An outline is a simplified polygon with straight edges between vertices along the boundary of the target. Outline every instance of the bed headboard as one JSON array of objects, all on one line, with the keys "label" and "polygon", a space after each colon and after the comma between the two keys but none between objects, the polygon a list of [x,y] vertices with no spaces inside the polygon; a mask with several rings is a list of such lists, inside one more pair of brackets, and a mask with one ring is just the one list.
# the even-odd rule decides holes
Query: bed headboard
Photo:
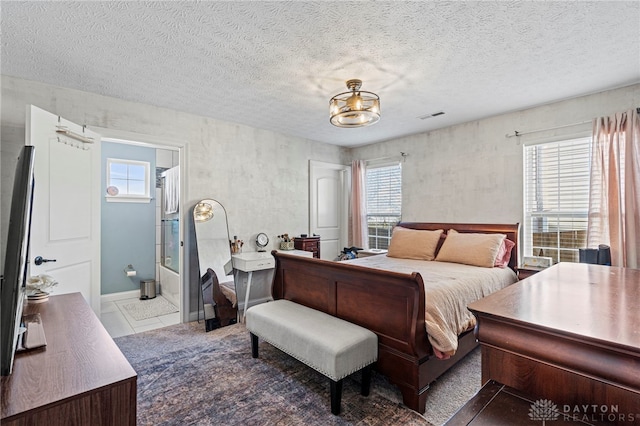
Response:
[{"label": "bed headboard", "polygon": [[509,267],[517,272],[517,268],[519,260],[519,255],[518,251],[519,245],[518,241],[519,231],[519,223],[513,224],[479,224],[443,223],[411,222],[401,222],[397,225],[410,229],[427,230],[434,230],[443,229],[445,232],[441,238],[436,250],[436,253],[440,248],[448,230],[453,229],[461,233],[498,233],[505,234],[509,240],[513,241],[515,245],[512,251]]}]

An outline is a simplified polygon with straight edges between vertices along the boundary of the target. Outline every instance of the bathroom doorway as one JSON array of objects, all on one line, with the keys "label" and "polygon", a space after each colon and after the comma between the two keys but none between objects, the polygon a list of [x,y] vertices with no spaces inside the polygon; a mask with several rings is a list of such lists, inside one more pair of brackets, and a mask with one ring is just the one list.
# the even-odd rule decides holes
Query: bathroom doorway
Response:
[{"label": "bathroom doorway", "polygon": [[[182,293],[183,260],[180,187],[181,183],[180,164],[181,148],[136,140],[102,138],[102,148],[104,200],[102,204],[101,271],[101,320],[109,333],[114,337],[155,329],[182,322],[183,312]],[[149,190],[139,196],[128,194],[130,188],[134,193],[140,186]],[[117,201],[109,192],[120,194],[124,190],[128,196]]]}]

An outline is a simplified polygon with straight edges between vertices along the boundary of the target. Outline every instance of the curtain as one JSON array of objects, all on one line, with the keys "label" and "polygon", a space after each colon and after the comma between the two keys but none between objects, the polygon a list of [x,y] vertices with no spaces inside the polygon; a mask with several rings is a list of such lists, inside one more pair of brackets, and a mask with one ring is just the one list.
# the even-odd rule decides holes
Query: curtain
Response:
[{"label": "curtain", "polygon": [[640,268],[640,119],[636,109],[606,117],[595,118],[593,125],[590,183],[590,193],[587,238],[587,247],[596,247],[600,244],[608,244],[611,248],[611,265],[633,268]]},{"label": "curtain", "polygon": [[366,212],[366,187],[365,182],[366,164],[364,160],[354,160],[352,163],[352,177],[351,200],[351,226],[352,236],[351,240],[354,247],[368,248],[368,234]]}]

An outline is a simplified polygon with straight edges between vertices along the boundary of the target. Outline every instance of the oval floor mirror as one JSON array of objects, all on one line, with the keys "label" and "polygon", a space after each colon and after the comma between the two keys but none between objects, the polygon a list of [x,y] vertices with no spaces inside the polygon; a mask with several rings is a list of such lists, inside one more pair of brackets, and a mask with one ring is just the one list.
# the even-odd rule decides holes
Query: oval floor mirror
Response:
[{"label": "oval floor mirror", "polygon": [[198,308],[203,310],[206,331],[232,324],[237,323],[237,300],[233,273],[229,233],[226,212],[224,208],[218,201],[211,199],[204,199],[197,203],[193,209],[199,269],[201,302]]}]

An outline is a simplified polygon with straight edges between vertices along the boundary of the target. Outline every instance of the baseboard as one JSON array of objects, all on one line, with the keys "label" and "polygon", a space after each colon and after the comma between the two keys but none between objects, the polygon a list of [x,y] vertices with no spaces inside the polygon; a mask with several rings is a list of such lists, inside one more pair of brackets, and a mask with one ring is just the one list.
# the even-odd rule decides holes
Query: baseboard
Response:
[{"label": "baseboard", "polygon": [[135,298],[140,298],[140,290],[133,290],[129,291],[121,292],[101,295],[101,303],[108,302],[114,302],[119,300]]}]

